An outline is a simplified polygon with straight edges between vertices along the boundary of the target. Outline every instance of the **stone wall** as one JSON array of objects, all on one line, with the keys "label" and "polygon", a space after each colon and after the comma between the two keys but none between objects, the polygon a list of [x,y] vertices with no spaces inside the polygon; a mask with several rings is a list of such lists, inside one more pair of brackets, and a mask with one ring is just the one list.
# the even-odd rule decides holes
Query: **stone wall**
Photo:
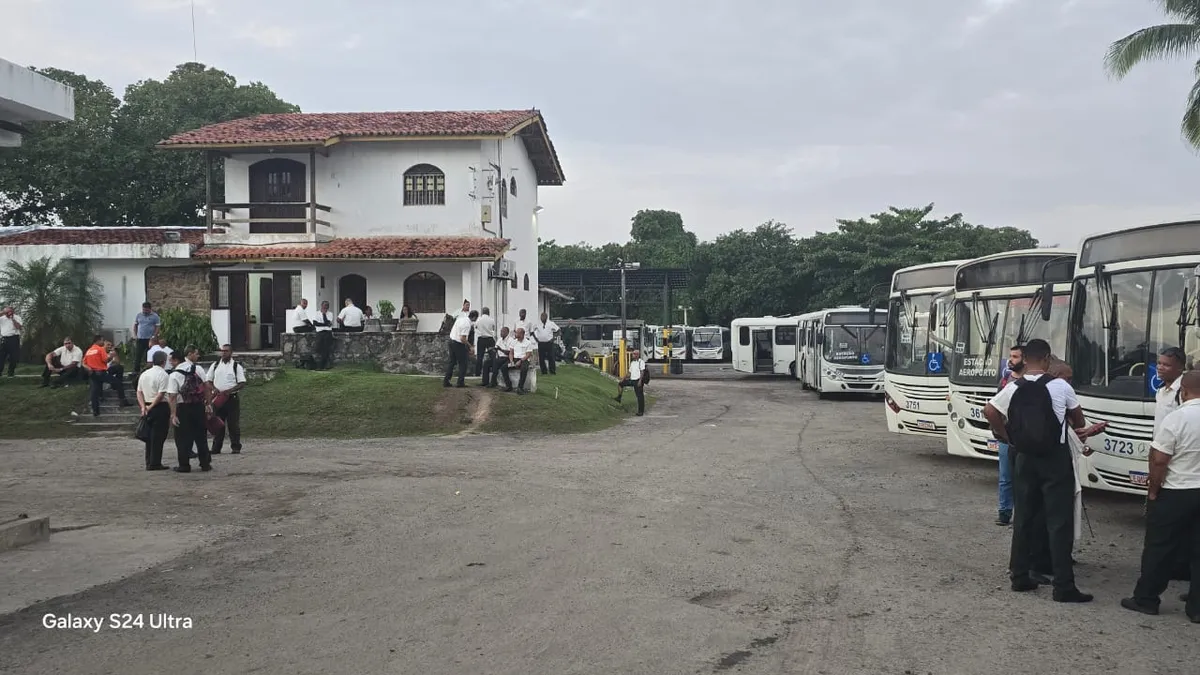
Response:
[{"label": "stone wall", "polygon": [[[447,337],[433,333],[402,333],[398,332],[354,333],[334,332],[333,364],[356,363],[377,363],[385,372],[403,374],[421,374],[434,375],[442,373],[447,359]],[[304,367],[313,359],[316,352],[316,333],[285,333],[280,338],[280,346],[284,363],[298,367]]]},{"label": "stone wall", "polygon": [[211,308],[211,297],[209,268],[194,266],[180,266],[178,267],[147,267],[146,272],[146,287],[147,297],[156,310],[175,308],[183,308],[207,316]]}]

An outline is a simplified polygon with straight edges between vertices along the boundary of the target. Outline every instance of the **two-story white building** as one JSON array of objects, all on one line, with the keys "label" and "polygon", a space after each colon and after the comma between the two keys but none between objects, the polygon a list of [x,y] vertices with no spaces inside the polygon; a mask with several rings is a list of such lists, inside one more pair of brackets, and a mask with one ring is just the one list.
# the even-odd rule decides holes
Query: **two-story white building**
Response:
[{"label": "two-story white building", "polygon": [[[167,151],[203,151],[209,171],[205,212],[209,231],[191,259],[207,269],[215,331],[238,349],[255,348],[286,329],[288,312],[304,297],[315,307],[325,300],[338,309],[348,297],[361,307],[389,300],[398,310],[407,304],[420,319],[419,331],[433,331],[468,298],[476,308],[488,306],[499,321],[511,323],[523,307],[533,316],[539,307],[537,229],[538,187],[563,184],[563,172],[539,111],[508,111],[268,114],[208,126],[168,138],[157,146]],[[217,186],[211,168],[222,158],[224,200],[216,200]]]}]

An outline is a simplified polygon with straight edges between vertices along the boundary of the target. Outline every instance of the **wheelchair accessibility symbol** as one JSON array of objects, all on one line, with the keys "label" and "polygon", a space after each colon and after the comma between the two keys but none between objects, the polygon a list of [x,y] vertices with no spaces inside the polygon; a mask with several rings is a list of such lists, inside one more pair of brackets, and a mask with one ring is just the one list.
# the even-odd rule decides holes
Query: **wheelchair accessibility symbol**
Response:
[{"label": "wheelchair accessibility symbol", "polygon": [[871,358],[869,354],[863,354],[860,358],[860,362],[864,365],[869,365],[871,362]]},{"label": "wheelchair accessibility symbol", "polygon": [[927,355],[926,364],[927,372],[932,373],[940,373],[943,369],[943,354],[940,352],[934,352]]}]

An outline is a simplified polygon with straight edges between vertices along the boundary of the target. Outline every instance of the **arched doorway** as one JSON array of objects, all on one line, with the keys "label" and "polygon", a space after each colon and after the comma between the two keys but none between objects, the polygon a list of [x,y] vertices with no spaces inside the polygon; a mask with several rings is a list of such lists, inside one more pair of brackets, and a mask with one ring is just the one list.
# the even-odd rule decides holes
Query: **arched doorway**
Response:
[{"label": "arched doorway", "polygon": [[355,274],[350,274],[340,277],[338,284],[338,305],[334,312],[338,312],[344,305],[346,298],[353,300],[354,304],[363,310],[367,305],[367,286],[366,279],[362,276]]},{"label": "arched doorway", "polygon": [[249,198],[251,203],[269,203],[273,205],[253,206],[249,209],[251,219],[286,219],[286,222],[249,223],[249,233],[306,233],[306,200],[305,165],[299,161],[283,158],[273,158],[254,163],[249,169]]}]

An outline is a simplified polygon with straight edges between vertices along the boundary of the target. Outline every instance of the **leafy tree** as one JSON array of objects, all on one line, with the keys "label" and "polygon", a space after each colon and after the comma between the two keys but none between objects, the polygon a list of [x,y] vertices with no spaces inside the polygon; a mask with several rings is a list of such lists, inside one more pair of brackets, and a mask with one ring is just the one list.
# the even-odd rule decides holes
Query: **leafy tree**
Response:
[{"label": "leafy tree", "polygon": [[695,263],[692,269],[691,294],[693,307],[697,313],[696,323],[715,323],[726,325],[739,316],[781,315],[795,312],[801,292],[801,257],[798,243],[786,225],[770,221],[749,232],[739,229],[698,247]]},{"label": "leafy tree", "polygon": [[[281,100],[262,83],[239,85],[230,74],[196,63],[181,64],[163,81],[147,80],[128,86],[122,102],[106,84],[75,73],[51,68],[39,69],[40,73],[76,88],[76,121],[31,124],[21,147],[0,152],[0,225],[27,225],[59,222],[68,226],[88,225],[127,226],[198,225],[204,196],[204,163],[198,153],[178,153],[155,150],[153,145],[173,134],[209,124],[263,113],[296,112],[297,107]],[[223,174],[218,163],[213,174],[218,179]]]},{"label": "leafy tree", "polygon": [[[1124,77],[1139,63],[1160,59],[1172,59],[1194,55],[1200,48],[1200,0],[1155,0],[1167,17],[1176,22],[1152,26],[1138,30],[1115,42],[1110,46],[1105,58],[1105,66],[1109,73],[1119,79]],[[1192,146],[1200,149],[1200,79],[1189,91],[1181,124],[1182,134]],[[1195,65],[1195,72],[1200,76],[1200,60]]]},{"label": "leafy tree", "polygon": [[697,244],[697,239],[694,233],[688,232],[684,229],[682,217],[678,212],[659,210],[641,210],[632,218],[631,239],[625,250],[629,259],[642,263],[643,266],[665,268],[690,268]]},{"label": "leafy tree", "polygon": [[63,338],[69,336],[83,344],[88,344],[102,323],[100,308],[103,296],[103,287],[92,274],[86,262],[67,259],[54,259],[44,257],[26,263],[10,260],[0,274],[0,296],[6,305],[12,305],[23,320],[23,348],[27,356],[40,357],[62,342]]}]

